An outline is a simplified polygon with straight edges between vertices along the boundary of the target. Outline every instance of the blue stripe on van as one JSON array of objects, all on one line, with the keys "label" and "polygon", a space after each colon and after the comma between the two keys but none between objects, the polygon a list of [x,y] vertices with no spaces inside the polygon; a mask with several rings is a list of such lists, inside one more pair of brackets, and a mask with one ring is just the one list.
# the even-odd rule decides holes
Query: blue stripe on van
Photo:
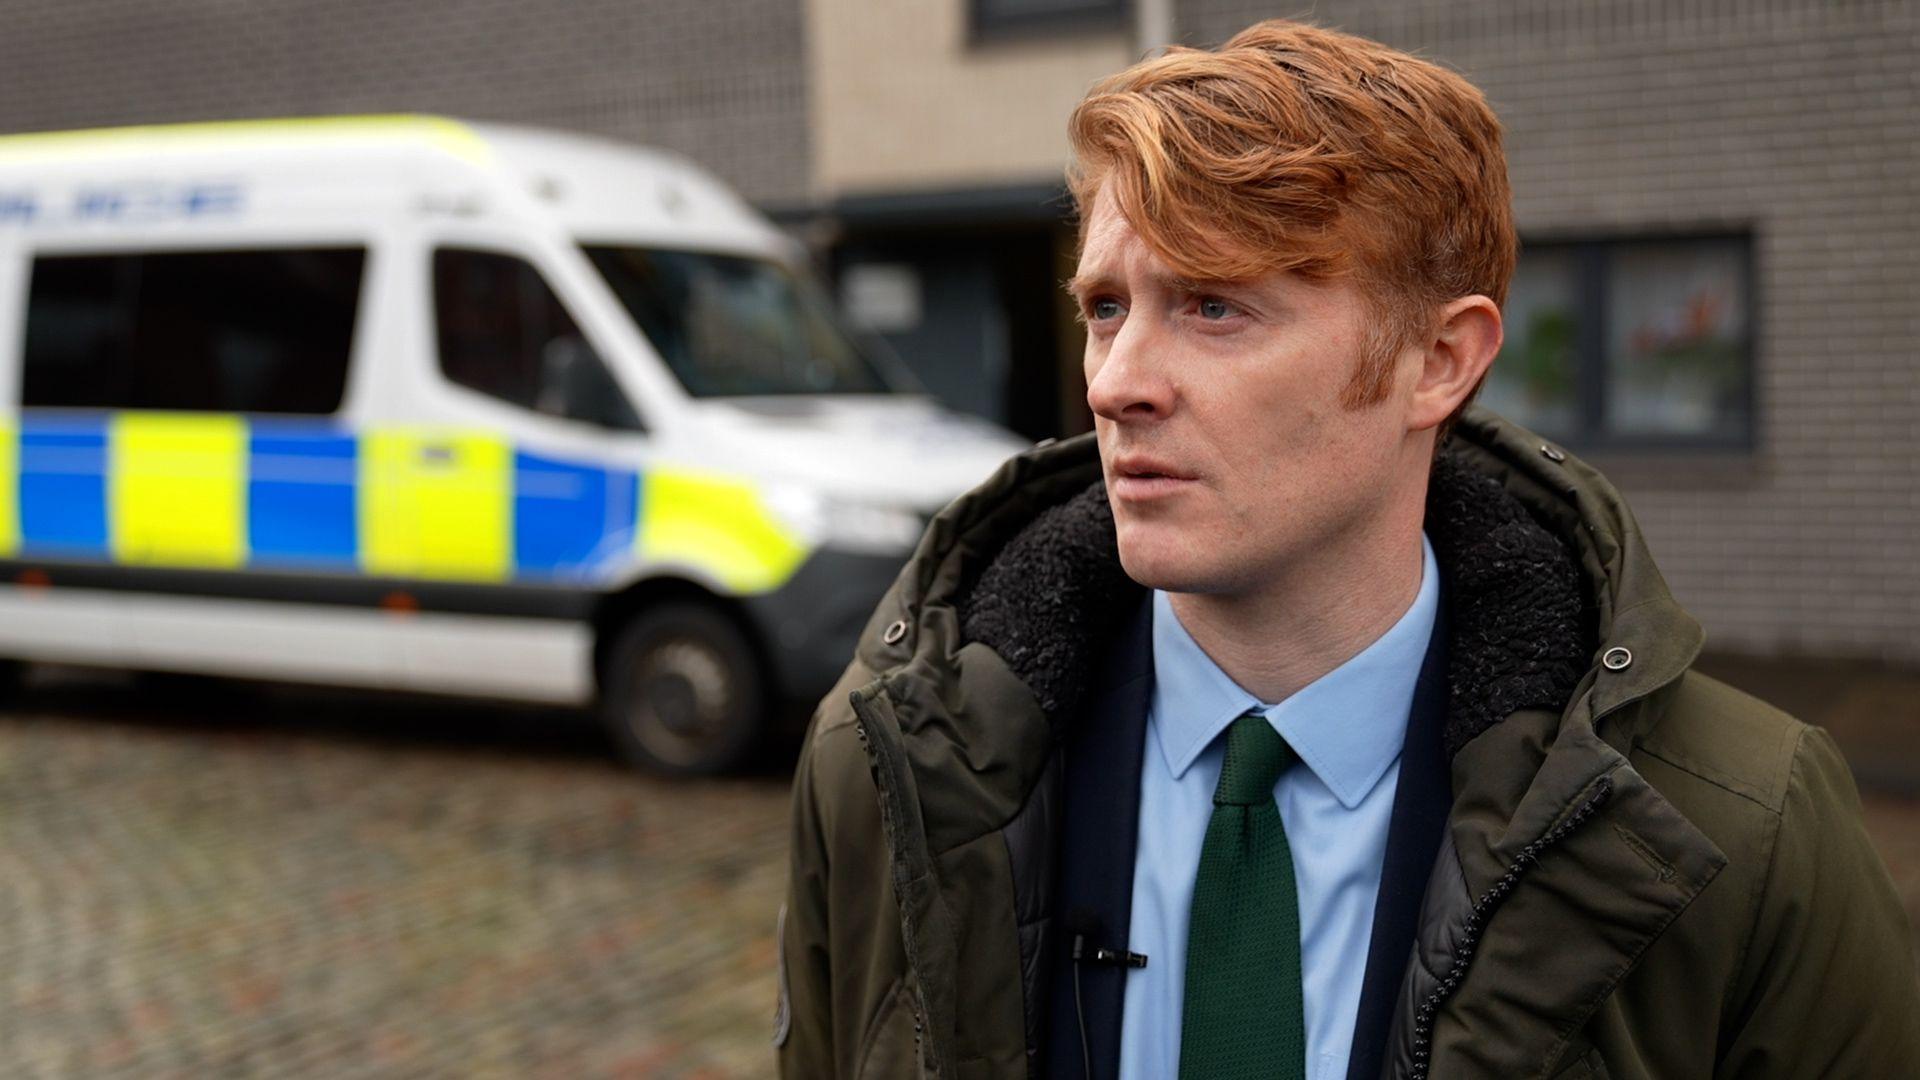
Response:
[{"label": "blue stripe on van", "polygon": [[18,490],[22,552],[28,554],[108,556],[106,419],[102,417],[47,419],[28,414],[21,416]]},{"label": "blue stripe on van", "polygon": [[630,553],[637,518],[638,477],[633,471],[592,468],[517,451],[515,458],[514,547],[516,576],[579,579],[590,579],[609,559]]},{"label": "blue stripe on van", "polygon": [[355,569],[358,542],[356,516],[357,440],[328,426],[291,423],[254,422],[249,439],[248,525],[251,564]]}]

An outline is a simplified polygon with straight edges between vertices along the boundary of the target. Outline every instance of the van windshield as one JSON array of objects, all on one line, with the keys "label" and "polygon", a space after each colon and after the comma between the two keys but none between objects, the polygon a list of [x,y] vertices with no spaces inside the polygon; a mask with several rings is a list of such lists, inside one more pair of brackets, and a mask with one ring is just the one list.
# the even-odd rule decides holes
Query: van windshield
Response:
[{"label": "van windshield", "polygon": [[607,245],[582,245],[585,252],[687,391],[697,397],[769,395],[890,393],[896,390],[837,323],[828,302],[806,281],[773,261],[728,255]]}]

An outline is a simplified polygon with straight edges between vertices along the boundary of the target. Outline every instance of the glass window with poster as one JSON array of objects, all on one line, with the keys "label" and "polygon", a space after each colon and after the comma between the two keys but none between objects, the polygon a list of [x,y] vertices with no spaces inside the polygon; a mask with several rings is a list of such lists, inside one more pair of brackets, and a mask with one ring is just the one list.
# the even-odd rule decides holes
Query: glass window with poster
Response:
[{"label": "glass window with poster", "polygon": [[1753,443],[1753,330],[1755,315],[1751,240],[1744,236],[1712,236],[1528,244],[1523,249],[1505,308],[1506,340],[1480,397],[1489,407],[1540,434],[1577,448],[1749,450]]}]

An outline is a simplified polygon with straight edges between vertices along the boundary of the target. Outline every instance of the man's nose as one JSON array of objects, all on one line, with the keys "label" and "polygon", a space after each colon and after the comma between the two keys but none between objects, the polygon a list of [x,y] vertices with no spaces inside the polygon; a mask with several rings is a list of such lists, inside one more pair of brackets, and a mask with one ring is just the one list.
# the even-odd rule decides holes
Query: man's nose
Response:
[{"label": "man's nose", "polygon": [[1113,339],[1088,382],[1087,401],[1095,416],[1114,422],[1137,422],[1163,419],[1170,414],[1174,398],[1173,386],[1167,377],[1164,339],[1149,317],[1132,316],[1128,318]]}]

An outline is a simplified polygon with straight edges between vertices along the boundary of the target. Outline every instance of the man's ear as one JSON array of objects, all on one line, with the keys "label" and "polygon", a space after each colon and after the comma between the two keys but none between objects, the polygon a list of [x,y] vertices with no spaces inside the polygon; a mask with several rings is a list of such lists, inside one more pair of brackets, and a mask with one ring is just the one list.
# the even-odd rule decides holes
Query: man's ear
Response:
[{"label": "man's ear", "polygon": [[1435,331],[1422,350],[1422,367],[1412,392],[1407,417],[1408,430],[1418,431],[1435,428],[1445,421],[1480,383],[1500,349],[1503,338],[1503,322],[1498,306],[1485,295],[1474,294],[1453,300],[1442,309]]}]

